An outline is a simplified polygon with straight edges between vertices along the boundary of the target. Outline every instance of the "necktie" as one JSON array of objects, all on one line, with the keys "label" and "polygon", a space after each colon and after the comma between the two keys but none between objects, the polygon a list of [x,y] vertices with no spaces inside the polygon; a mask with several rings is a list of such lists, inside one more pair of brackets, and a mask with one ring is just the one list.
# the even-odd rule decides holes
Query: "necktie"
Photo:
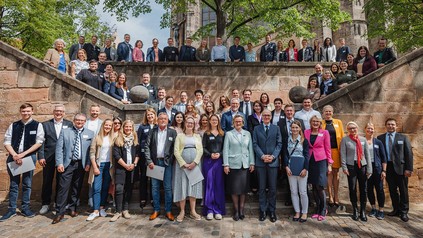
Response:
[{"label": "necktie", "polygon": [[291,135],[291,130],[292,120],[288,120],[288,131]]},{"label": "necktie", "polygon": [[269,126],[267,125],[265,126],[265,130],[266,138],[268,135]]},{"label": "necktie", "polygon": [[393,141],[393,137],[392,133],[390,133],[388,134],[389,138],[389,142],[388,147],[389,153],[388,151],[389,155],[390,161],[393,161],[392,155]]},{"label": "necktie", "polygon": [[75,133],[75,140],[73,153],[72,158],[74,160],[79,160],[80,158],[80,132],[81,134],[80,130],[76,130]]},{"label": "necktie", "polygon": [[245,112],[246,116],[249,116],[250,115],[249,110],[249,102],[246,102],[246,107]]}]

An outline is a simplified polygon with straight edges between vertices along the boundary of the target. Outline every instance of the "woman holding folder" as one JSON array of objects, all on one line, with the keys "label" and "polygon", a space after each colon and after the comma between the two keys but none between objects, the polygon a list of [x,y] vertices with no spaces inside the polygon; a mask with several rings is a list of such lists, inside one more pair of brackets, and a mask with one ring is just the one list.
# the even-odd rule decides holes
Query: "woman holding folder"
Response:
[{"label": "woman holding folder", "polygon": [[200,135],[194,133],[195,129],[195,119],[189,115],[185,121],[185,127],[183,133],[177,135],[174,148],[174,155],[177,161],[179,167],[175,168],[174,182],[173,199],[174,202],[179,202],[180,208],[180,213],[176,219],[178,222],[182,222],[185,216],[185,209],[186,199],[189,198],[191,212],[190,213],[190,218],[197,220],[201,220],[201,216],[195,211],[196,199],[202,199],[202,185],[201,181],[194,183],[188,179],[187,171],[194,173],[199,172],[201,176],[201,167],[200,163],[203,152],[202,140]]},{"label": "woman holding folder", "polygon": [[[288,145],[284,160],[285,168],[288,176],[291,193],[291,197],[293,206],[295,211],[295,216],[293,217],[293,221],[306,222],[307,220],[308,206],[309,204],[307,192],[307,185],[309,161],[309,147],[307,139],[305,139],[302,131],[301,124],[297,119],[291,125],[291,134],[288,139]],[[299,211],[301,206],[301,212]]]}]

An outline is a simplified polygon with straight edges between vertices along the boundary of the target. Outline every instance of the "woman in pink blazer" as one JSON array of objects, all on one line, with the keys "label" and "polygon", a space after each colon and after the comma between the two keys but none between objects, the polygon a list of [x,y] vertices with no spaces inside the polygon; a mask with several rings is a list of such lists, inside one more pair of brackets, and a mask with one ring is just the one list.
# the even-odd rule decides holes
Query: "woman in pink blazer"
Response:
[{"label": "woman in pink blazer", "polygon": [[309,143],[309,155],[310,155],[308,183],[312,184],[313,192],[313,196],[315,200],[316,204],[316,211],[311,217],[319,220],[322,221],[326,219],[327,210],[325,188],[327,185],[327,174],[331,172],[331,168],[333,161],[331,157],[331,153],[330,136],[328,131],[322,129],[322,119],[317,116],[312,116],[310,119],[310,123],[311,129],[305,130],[304,135]]}]

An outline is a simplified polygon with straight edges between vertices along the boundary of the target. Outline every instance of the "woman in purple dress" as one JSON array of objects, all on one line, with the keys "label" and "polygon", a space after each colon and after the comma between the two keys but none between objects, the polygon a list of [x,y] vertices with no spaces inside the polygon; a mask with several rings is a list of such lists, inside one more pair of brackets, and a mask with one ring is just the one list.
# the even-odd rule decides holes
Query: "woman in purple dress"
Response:
[{"label": "woman in purple dress", "polygon": [[209,124],[209,129],[205,132],[202,140],[203,144],[203,164],[204,186],[204,198],[203,213],[206,217],[207,220],[212,220],[214,215],[215,220],[221,220],[223,215],[225,214],[225,200],[224,177],[222,166],[223,161],[222,156],[224,137],[224,131],[221,129],[219,117],[215,114],[210,117]]}]

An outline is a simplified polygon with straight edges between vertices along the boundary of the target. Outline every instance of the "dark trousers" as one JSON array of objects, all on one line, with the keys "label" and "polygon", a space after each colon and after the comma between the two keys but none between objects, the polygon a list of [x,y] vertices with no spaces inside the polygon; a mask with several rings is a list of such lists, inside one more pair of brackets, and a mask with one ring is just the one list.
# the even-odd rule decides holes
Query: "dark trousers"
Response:
[{"label": "dark trousers", "polygon": [[[260,210],[263,212],[275,212],[276,206],[276,188],[278,171],[278,167],[272,167],[266,166],[264,167],[256,167],[257,177],[258,177],[259,189],[258,191],[259,197]],[[269,189],[266,195],[266,188]]]},{"label": "dark trousers", "polygon": [[140,197],[140,201],[147,201],[148,199],[148,178],[146,175],[146,171],[147,167],[144,163],[140,161],[139,163],[141,163],[139,166],[139,174],[140,172],[139,179],[139,187]]},{"label": "dark trousers", "polygon": [[385,199],[385,195],[383,185],[383,180],[381,180],[381,173],[379,173],[375,170],[374,163],[373,164],[373,172],[372,176],[368,179],[367,184],[367,196],[369,201],[371,205],[375,205],[376,200],[375,197],[374,190],[376,190],[376,194],[378,202],[379,207],[382,208],[384,207]]},{"label": "dark trousers", "polygon": [[[42,205],[50,205],[52,196],[53,190],[52,188],[56,170],[55,162],[55,158],[53,157],[52,159],[48,161],[46,159],[46,164],[43,168],[43,175],[42,192],[42,196],[41,194],[42,200]],[[58,187],[58,179],[56,179],[56,188],[55,190],[57,195]],[[56,196],[55,194],[55,198],[56,200]]]},{"label": "dark trousers", "polygon": [[[403,175],[399,175],[395,172],[394,167],[392,162],[388,162],[387,165],[387,172],[386,179],[388,183],[388,184],[390,195],[392,202],[393,209],[398,211],[403,214],[407,214],[409,210],[409,206],[408,183],[408,177],[407,177]],[[399,189],[399,194],[398,192]]]},{"label": "dark trousers", "polygon": [[118,183],[115,186],[115,196],[116,208],[116,212],[120,213],[121,212],[129,209],[129,203],[131,199],[132,195],[133,185],[131,172],[130,171],[126,171],[126,177],[125,182],[124,184]]},{"label": "dark trousers", "polygon": [[[58,173],[57,179],[59,184],[57,194],[56,201],[57,207],[56,205],[56,210],[58,215],[63,215],[65,212],[66,205],[69,204],[69,209],[76,212],[77,204],[79,203],[79,199],[83,181],[84,179],[85,171],[82,165],[82,161],[78,160],[79,161],[72,161],[65,169],[64,173]],[[68,196],[69,190],[71,193],[68,200]]]},{"label": "dark trousers", "polygon": [[367,187],[366,167],[364,165],[360,168],[358,168],[358,164],[357,166],[356,162],[354,166],[350,165],[347,165],[348,171],[349,172],[348,181],[349,192],[350,200],[353,205],[358,203],[357,202],[357,180],[358,182],[360,194],[360,203],[362,204],[366,204],[367,198],[367,190],[366,185]]}]

